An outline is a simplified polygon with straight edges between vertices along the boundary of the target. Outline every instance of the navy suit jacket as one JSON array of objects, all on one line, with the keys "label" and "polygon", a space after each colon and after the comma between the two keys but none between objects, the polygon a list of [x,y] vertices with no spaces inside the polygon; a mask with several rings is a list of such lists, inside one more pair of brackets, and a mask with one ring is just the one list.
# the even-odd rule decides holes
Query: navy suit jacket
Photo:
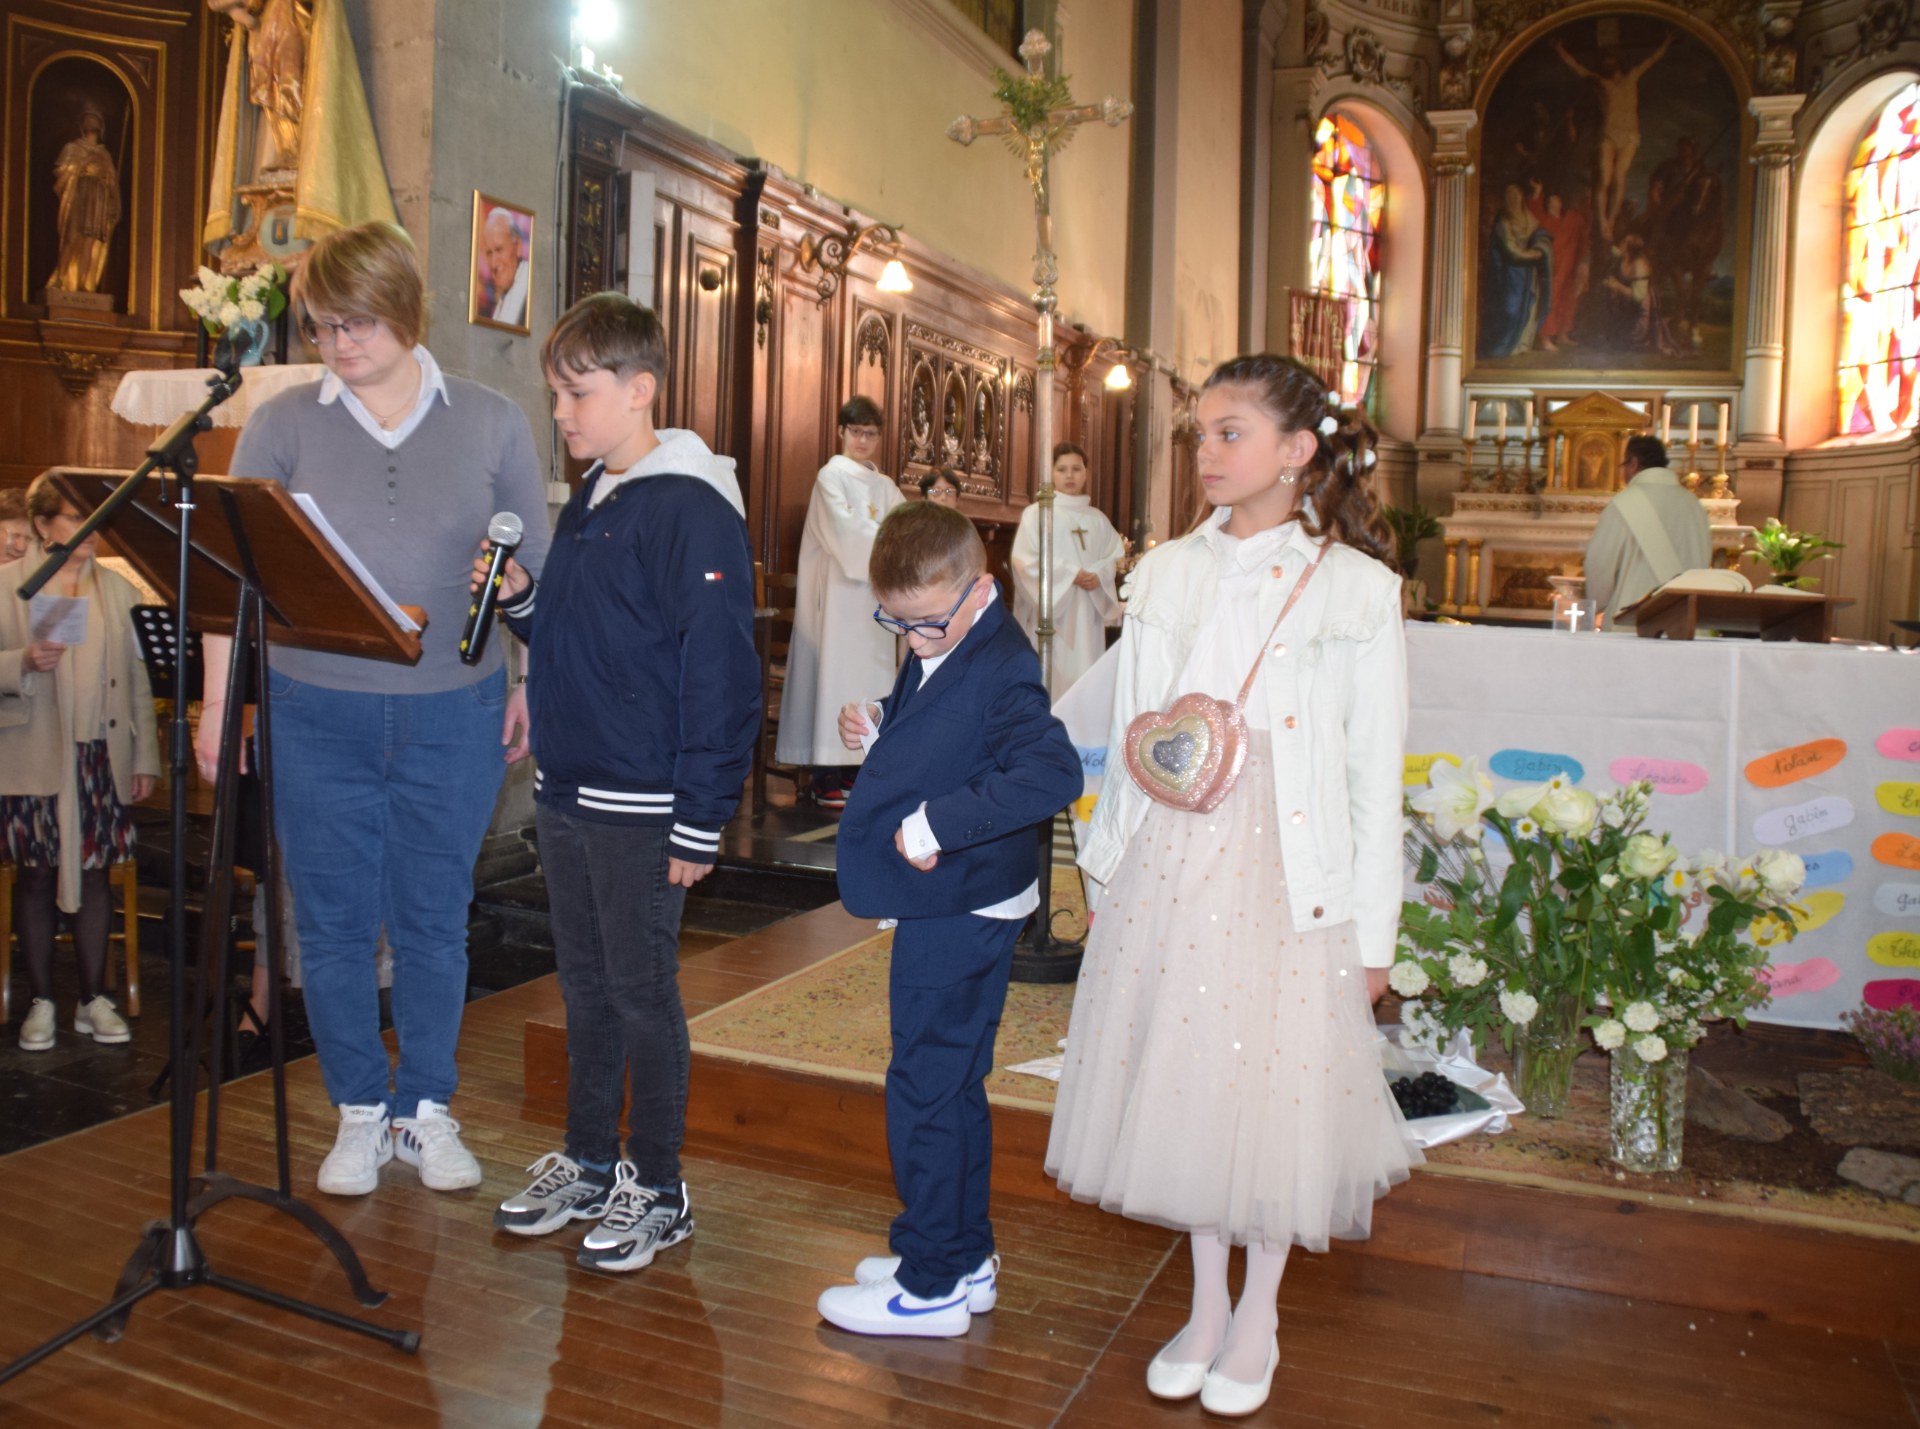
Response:
[{"label": "navy suit jacket", "polygon": [[[1036,655],[1000,598],[981,612],[972,628],[921,689],[922,660],[906,659],[883,706],[881,727],[849,795],[836,840],[839,891],[846,910],[861,918],[949,917],[999,903],[1022,893],[1038,875],[1038,826],[1083,793],[1084,778],[1079,758],[1061,722],[1052,715]],[[935,867],[926,873],[911,867],[894,846],[895,832],[922,803],[941,850]]]}]

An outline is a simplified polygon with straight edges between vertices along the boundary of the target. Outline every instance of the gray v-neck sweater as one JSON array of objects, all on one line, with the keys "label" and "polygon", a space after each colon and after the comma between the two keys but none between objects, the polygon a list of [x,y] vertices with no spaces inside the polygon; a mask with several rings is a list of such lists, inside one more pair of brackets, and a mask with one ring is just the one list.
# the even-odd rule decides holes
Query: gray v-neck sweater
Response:
[{"label": "gray v-neck sweater", "polygon": [[329,523],[398,604],[424,606],[428,620],[417,665],[275,647],[270,652],[271,668],[286,677],[329,688],[387,694],[428,694],[464,687],[501,669],[504,630],[495,629],[479,666],[462,665],[457,649],[470,604],[468,572],[494,513],[509,510],[521,518],[525,534],[515,558],[536,577],[543,565],[550,534],[544,490],[525,413],[509,399],[475,382],[447,375],[447,399],[437,397],[421,424],[391,452],[362,427],[342,401],[321,405],[318,384],[290,389],[266,403],[246,422],[232,460],[233,475],[268,478],[313,497]]}]

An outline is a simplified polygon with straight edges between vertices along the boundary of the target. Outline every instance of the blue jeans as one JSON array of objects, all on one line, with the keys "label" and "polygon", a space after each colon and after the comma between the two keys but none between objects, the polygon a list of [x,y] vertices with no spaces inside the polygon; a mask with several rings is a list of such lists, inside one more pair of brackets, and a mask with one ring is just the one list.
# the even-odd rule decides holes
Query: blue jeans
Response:
[{"label": "blue jeans", "polygon": [[[414,1116],[419,1099],[448,1103],[457,1085],[455,1053],[467,988],[467,923],[474,868],[505,770],[500,737],[506,691],[503,672],[453,691],[418,695],[383,695],[330,689],[270,674],[275,825],[294,899],[307,1011],[329,1096],[338,1104],[386,1104],[395,1115]],[[393,954],[391,1006],[401,1056],[394,1070],[380,1033],[376,954],[383,925]]]},{"label": "blue jeans", "polygon": [[891,1163],[903,1210],[891,1225],[890,1246],[901,1259],[897,1279],[907,1293],[924,1298],[942,1298],[995,1250],[989,1210],[993,1126],[983,1082],[992,1069],[994,1046],[1008,986],[1013,948],[1023,924],[1021,919],[991,919],[969,913],[950,917],[900,919],[892,947],[889,984],[892,1055],[885,1082],[885,1108]]},{"label": "blue jeans", "polygon": [[668,883],[669,827],[598,823],[542,803],[535,808],[541,861],[547,884],[557,971],[566,1009],[569,1068],[567,1154],[581,1163],[606,1166],[620,1155],[619,1125],[623,1096],[627,1099],[629,1132],[626,1154],[645,1187],[678,1187],[689,1083],[689,1034],[677,982],[677,944],[686,890]]}]

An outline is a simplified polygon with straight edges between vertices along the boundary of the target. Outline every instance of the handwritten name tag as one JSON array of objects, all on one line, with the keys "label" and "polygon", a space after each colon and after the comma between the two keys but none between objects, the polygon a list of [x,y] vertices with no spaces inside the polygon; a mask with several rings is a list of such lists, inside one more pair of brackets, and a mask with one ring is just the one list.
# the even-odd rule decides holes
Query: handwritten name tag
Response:
[{"label": "handwritten name tag", "polygon": [[1753,824],[1754,837],[1762,844],[1778,845],[1814,835],[1827,833],[1849,825],[1854,820],[1854,808],[1848,800],[1839,796],[1824,796],[1804,803],[1773,810],[1757,818]]},{"label": "handwritten name tag", "polygon": [[1850,855],[1843,851],[1834,851],[1802,855],[1806,870],[1806,878],[1803,887],[1809,890],[1830,886],[1844,882],[1853,873],[1854,863]]},{"label": "handwritten name tag", "polygon": [[1872,856],[1881,863],[1895,867],[1920,870],[1920,837],[1896,832],[1890,832],[1881,835],[1874,840],[1871,849]]},{"label": "handwritten name tag", "polygon": [[1891,728],[1881,734],[1875,744],[1876,751],[1887,758],[1910,761],[1920,761],[1920,729],[1910,728]]},{"label": "handwritten name tag", "polygon": [[1584,778],[1584,765],[1567,755],[1513,748],[1502,750],[1493,755],[1489,763],[1490,770],[1499,777],[1524,783],[1543,782],[1561,773],[1576,785]]},{"label": "handwritten name tag", "polygon": [[1877,934],[1868,940],[1867,950],[1870,960],[1883,966],[1904,967],[1920,967],[1920,934],[1902,931],[1890,931]]},{"label": "handwritten name tag", "polygon": [[1699,765],[1683,761],[1636,757],[1613,760],[1609,767],[1609,773],[1616,783],[1623,787],[1634,782],[1645,781],[1652,784],[1655,792],[1676,795],[1695,794],[1706,788],[1709,781],[1708,772]]},{"label": "handwritten name tag", "polygon": [[1759,788],[1777,788],[1835,768],[1847,755],[1846,741],[1835,738],[1825,738],[1775,751],[1750,762],[1745,769],[1746,779]]},{"label": "handwritten name tag", "polygon": [[1920,919],[1920,884],[1904,883],[1882,883],[1875,889],[1874,904],[1877,911],[1888,917]]},{"label": "handwritten name tag", "polygon": [[1920,1008],[1920,979],[1902,978],[1872,980],[1866,984],[1862,992],[1863,1001],[1869,1006],[1886,1012],[1902,1005]]},{"label": "handwritten name tag", "polygon": [[1430,772],[1433,765],[1443,762],[1458,766],[1463,762],[1457,755],[1447,752],[1409,753],[1404,756],[1403,783],[1406,787],[1427,787],[1430,782]]},{"label": "handwritten name tag", "polygon": [[1838,981],[1841,972],[1829,958],[1817,957],[1798,963],[1776,963],[1762,970],[1762,975],[1775,999],[1801,995],[1823,990]]},{"label": "handwritten name tag", "polygon": [[1876,801],[1883,810],[1893,814],[1911,817],[1920,817],[1920,782],[1903,782],[1889,781],[1877,785],[1875,791]]}]

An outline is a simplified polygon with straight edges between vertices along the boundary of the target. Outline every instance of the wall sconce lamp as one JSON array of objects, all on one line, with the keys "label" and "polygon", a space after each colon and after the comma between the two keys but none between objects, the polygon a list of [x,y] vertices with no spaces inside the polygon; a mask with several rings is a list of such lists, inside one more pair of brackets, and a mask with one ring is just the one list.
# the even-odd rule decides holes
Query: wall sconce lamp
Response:
[{"label": "wall sconce lamp", "polygon": [[1104,386],[1111,391],[1126,391],[1133,385],[1128,363],[1131,353],[1118,339],[1103,336],[1082,356],[1070,356],[1063,358],[1076,373],[1083,372],[1104,359],[1111,359],[1111,364],[1104,378]]},{"label": "wall sconce lamp", "polygon": [[[845,234],[829,234],[817,239],[811,234],[803,235],[796,251],[796,270],[806,274],[818,273],[815,283],[820,303],[825,303],[837,291],[851,261],[864,246],[878,253],[895,250],[899,242],[899,226],[882,223],[863,225],[849,223]],[[896,294],[911,291],[913,284],[896,255],[888,260],[876,285],[879,291]]]}]

